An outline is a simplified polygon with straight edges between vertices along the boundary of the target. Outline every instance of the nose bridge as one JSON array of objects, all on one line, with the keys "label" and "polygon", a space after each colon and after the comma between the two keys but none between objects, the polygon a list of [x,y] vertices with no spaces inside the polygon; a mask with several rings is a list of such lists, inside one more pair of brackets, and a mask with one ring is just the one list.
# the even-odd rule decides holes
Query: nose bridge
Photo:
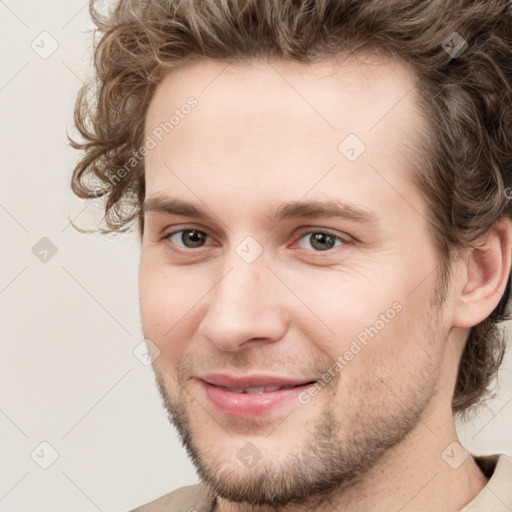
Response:
[{"label": "nose bridge", "polygon": [[269,340],[279,339],[284,333],[286,326],[283,314],[278,305],[275,283],[271,282],[276,279],[267,267],[263,254],[253,261],[247,260],[234,251],[226,259],[223,268],[222,276],[214,287],[211,292],[208,308],[199,328],[200,333],[207,338],[219,348],[223,350],[237,350],[243,343],[254,338]]}]

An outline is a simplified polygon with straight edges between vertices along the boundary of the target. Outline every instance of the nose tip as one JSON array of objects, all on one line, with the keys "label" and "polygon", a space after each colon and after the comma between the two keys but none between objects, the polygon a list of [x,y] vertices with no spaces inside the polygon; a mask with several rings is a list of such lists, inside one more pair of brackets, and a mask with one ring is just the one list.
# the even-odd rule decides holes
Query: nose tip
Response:
[{"label": "nose tip", "polygon": [[[242,262],[236,266],[221,279],[210,295],[210,301],[198,329],[199,333],[222,351],[235,351],[254,342],[273,342],[279,340],[285,333],[287,323],[282,310],[279,306],[276,293],[269,293],[268,286],[273,286],[270,282],[272,275],[264,266],[259,268]],[[261,275],[266,272],[266,278]]]},{"label": "nose tip", "polygon": [[278,319],[276,315],[247,315],[234,317],[233,315],[223,314],[223,315],[215,317],[213,321],[201,324],[203,335],[214,345],[220,350],[234,352],[255,342],[274,342],[281,338],[283,333],[282,322]]}]

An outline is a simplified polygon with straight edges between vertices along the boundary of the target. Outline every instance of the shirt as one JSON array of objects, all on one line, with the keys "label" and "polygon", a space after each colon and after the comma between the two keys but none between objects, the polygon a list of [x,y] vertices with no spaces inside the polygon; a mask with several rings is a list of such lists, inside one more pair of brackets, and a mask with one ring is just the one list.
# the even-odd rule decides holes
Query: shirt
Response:
[{"label": "shirt", "polygon": [[[476,462],[484,474],[489,480],[487,484],[476,497],[459,512],[510,512],[512,508],[512,457],[502,454],[494,455],[472,455]],[[147,504],[130,511],[133,512],[213,512],[215,504],[215,497],[209,494],[207,487],[203,483],[179,488]]]}]

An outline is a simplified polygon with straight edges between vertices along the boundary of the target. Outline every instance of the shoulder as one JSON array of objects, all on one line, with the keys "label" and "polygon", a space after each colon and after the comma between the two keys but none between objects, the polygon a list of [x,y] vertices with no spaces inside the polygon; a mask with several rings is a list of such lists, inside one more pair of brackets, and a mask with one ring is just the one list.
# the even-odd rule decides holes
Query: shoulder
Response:
[{"label": "shoulder", "polygon": [[503,478],[512,477],[512,457],[506,454],[483,455],[473,455],[475,460],[480,467],[483,473],[489,478],[495,480],[500,480]]},{"label": "shoulder", "polygon": [[147,504],[141,506],[129,512],[210,512],[216,499],[208,493],[207,488],[202,484],[197,484],[179,488]]},{"label": "shoulder", "polygon": [[495,469],[495,473],[498,479],[507,483],[508,489],[512,491],[512,457],[504,454],[500,454],[497,458],[497,463]]},{"label": "shoulder", "polygon": [[477,496],[468,504],[463,508],[461,512],[498,512],[512,510],[512,457],[505,454],[495,454],[493,455],[473,455],[474,459],[480,467],[482,471],[489,480],[487,484]]}]

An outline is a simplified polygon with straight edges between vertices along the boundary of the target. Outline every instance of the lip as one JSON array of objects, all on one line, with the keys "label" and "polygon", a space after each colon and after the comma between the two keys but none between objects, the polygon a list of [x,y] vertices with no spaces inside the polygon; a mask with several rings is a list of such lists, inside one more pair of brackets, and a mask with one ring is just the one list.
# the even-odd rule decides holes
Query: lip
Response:
[{"label": "lip", "polygon": [[[275,376],[256,375],[239,377],[220,374],[209,374],[197,378],[207,398],[218,412],[232,416],[245,418],[263,416],[269,414],[293,400],[310,387],[316,379],[297,379]],[[250,387],[265,387],[269,386],[293,386],[279,390],[260,393],[235,393],[229,389],[242,389]]]}]

